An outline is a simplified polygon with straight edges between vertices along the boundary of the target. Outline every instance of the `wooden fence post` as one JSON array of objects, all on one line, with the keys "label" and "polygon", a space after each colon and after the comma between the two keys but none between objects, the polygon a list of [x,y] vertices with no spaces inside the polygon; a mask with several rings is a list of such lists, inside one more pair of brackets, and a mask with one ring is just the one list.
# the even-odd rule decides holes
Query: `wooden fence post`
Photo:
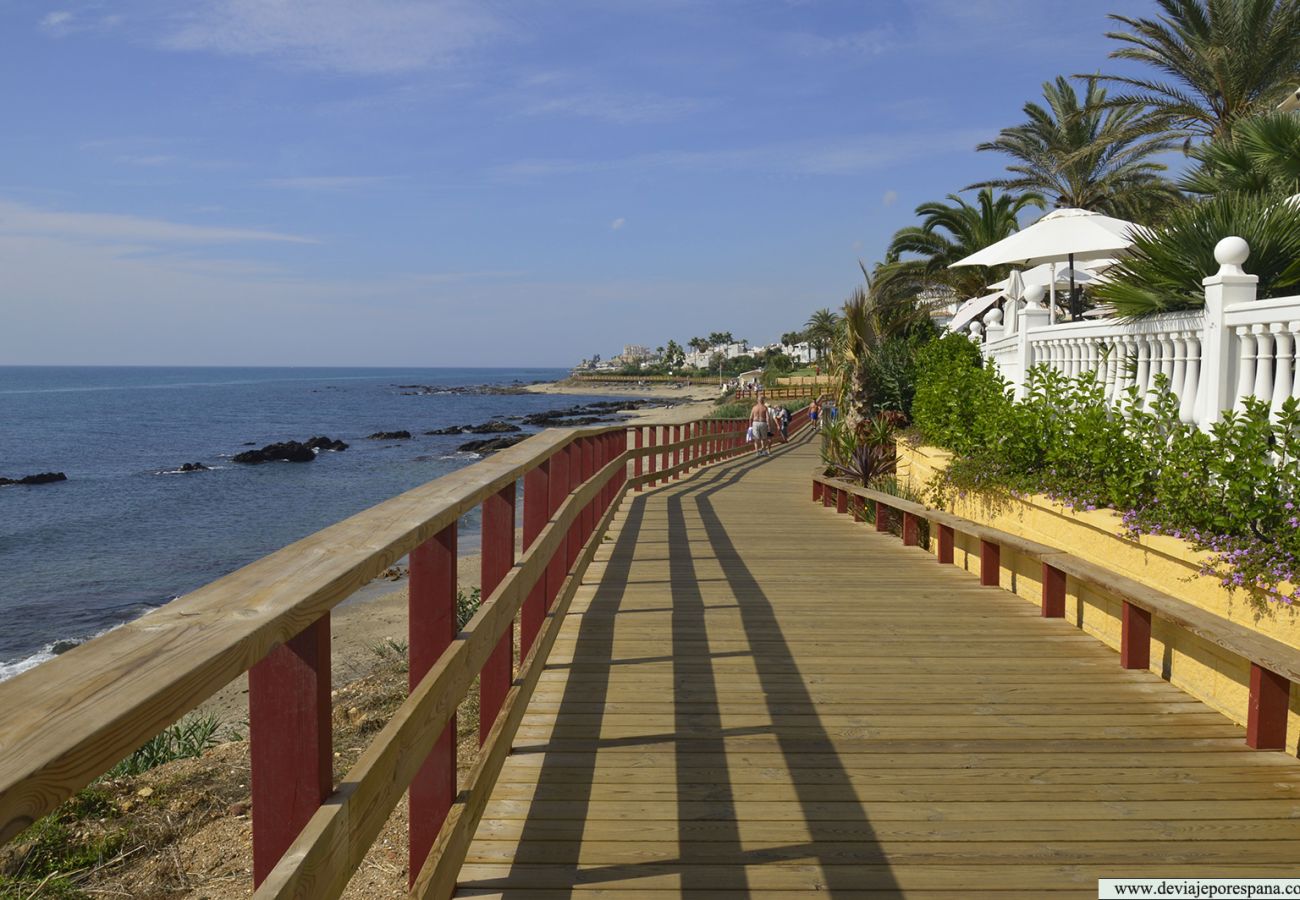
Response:
[{"label": "wooden fence post", "polygon": [[938,539],[937,559],[940,564],[954,564],[954,553],[955,533],[953,527],[941,523],[937,525]]},{"label": "wooden fence post", "polygon": [[[516,488],[513,483],[484,499],[482,506],[481,587],[482,597],[486,600],[509,572],[514,562]],[[480,707],[479,740],[480,746],[485,741],[509,690],[513,677],[513,626],[509,626],[501,637],[484,667],[480,677]]]},{"label": "wooden fence post", "polygon": [[874,527],[876,532],[884,532],[888,531],[888,507],[876,499],[874,502]]},{"label": "wooden fence post", "polygon": [[812,484],[812,500],[815,502],[820,502],[824,488],[820,482],[814,480]]},{"label": "wooden fence post", "polygon": [[[583,481],[582,438],[577,438],[568,447],[569,491],[571,493],[579,488]],[[566,559],[566,572],[572,568],[580,553],[585,540],[582,533],[582,518],[578,513],[574,518],[566,537],[567,552]]]},{"label": "wooden fence post", "polygon": [[[408,692],[413,691],[452,641],[457,631],[457,527],[454,522],[410,553],[408,617],[409,661]],[[456,791],[456,720],[453,714],[409,788],[409,885],[413,883],[453,802]]]},{"label": "wooden fence post", "polygon": [[1247,731],[1247,745],[1255,749],[1285,749],[1290,692],[1290,683],[1287,678],[1251,662]]},{"label": "wooden fence post", "polygon": [[[550,459],[524,474],[523,546],[527,548],[535,541],[549,520],[549,493]],[[520,658],[525,657],[532,646],[544,619],[546,610],[546,588],[545,579],[539,579],[526,597],[520,613]]]},{"label": "wooden fence post", "polygon": [[254,884],[259,886],[332,790],[331,672],[330,665],[330,615],[326,613],[288,642],[277,647],[249,670],[249,712]]},{"label": "wooden fence post", "polygon": [[841,489],[837,491],[836,498],[836,509],[837,513],[843,514],[848,511],[848,503],[849,495],[847,491]]},{"label": "wooden fence post", "polygon": [[[683,461],[683,449],[678,445],[672,455],[672,461],[671,465],[675,468],[679,468]],[[674,444],[680,444],[682,437],[683,427],[675,424],[672,428],[672,440]],[[681,476],[681,471],[676,471],[673,475],[673,480],[679,480]]]},{"label": "wooden fence post", "polygon": [[919,524],[916,516],[909,512],[904,511],[902,525],[902,539],[904,546],[917,546],[919,543]]},{"label": "wooden fence post", "polygon": [[1042,617],[1055,618],[1062,618],[1065,614],[1066,588],[1066,573],[1046,563],[1042,563],[1042,590],[1041,611]]},{"label": "wooden fence post", "polygon": [[992,541],[981,540],[980,561],[980,585],[995,587],[1000,586],[1000,545]]},{"label": "wooden fence post", "polygon": [[[553,454],[550,460],[550,472],[548,480],[548,519],[555,514],[567,498],[570,488],[570,447],[564,447]],[[572,539],[573,530],[570,526],[547,565],[545,579],[546,583],[545,610],[549,612],[571,565],[569,543]]]},{"label": "wooden fence post", "polygon": [[1149,611],[1128,602],[1124,600],[1122,608],[1121,647],[1120,649],[1121,666],[1126,669],[1148,669],[1150,660],[1151,615]]},{"label": "wooden fence post", "polygon": [[[635,449],[639,450],[643,448],[644,428],[639,426],[634,429],[635,435]],[[634,462],[634,476],[638,479],[643,475],[643,458],[638,455]],[[638,481],[634,491],[638,492],[643,491],[643,485]]]}]

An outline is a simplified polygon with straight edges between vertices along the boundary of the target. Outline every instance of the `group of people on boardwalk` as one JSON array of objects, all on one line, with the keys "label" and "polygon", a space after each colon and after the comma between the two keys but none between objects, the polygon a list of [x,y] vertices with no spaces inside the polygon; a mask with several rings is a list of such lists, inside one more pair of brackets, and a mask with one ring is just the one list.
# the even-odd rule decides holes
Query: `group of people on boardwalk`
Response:
[{"label": "group of people on boardwalk", "polygon": [[783,443],[787,442],[790,417],[789,410],[783,407],[769,407],[760,392],[750,412],[750,421],[749,430],[755,450],[755,455],[770,455],[773,436],[779,435]]}]

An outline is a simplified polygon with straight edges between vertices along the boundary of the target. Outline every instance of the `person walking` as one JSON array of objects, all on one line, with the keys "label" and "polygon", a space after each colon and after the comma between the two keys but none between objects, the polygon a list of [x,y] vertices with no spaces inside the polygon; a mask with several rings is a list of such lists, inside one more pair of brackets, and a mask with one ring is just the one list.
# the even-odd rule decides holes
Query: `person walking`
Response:
[{"label": "person walking", "polygon": [[788,443],[788,433],[790,418],[791,416],[788,408],[782,407],[780,411],[780,425],[783,441]]},{"label": "person walking", "polygon": [[754,434],[755,456],[761,455],[765,452],[770,456],[770,443],[768,423],[769,411],[760,392],[750,412],[750,427]]},{"label": "person walking", "polygon": [[809,406],[809,418],[813,431],[815,432],[820,430],[820,405],[818,399],[813,399]]}]

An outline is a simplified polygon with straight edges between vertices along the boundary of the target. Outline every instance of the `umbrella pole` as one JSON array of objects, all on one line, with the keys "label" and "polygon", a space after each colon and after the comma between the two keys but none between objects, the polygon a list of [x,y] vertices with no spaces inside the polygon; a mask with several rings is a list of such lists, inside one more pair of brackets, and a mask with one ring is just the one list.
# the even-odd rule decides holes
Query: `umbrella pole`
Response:
[{"label": "umbrella pole", "polygon": [[1074,268],[1075,264],[1073,252],[1068,255],[1068,264],[1070,268],[1070,308],[1072,320],[1077,321],[1081,318],[1082,311],[1080,299],[1077,296],[1076,289]]}]

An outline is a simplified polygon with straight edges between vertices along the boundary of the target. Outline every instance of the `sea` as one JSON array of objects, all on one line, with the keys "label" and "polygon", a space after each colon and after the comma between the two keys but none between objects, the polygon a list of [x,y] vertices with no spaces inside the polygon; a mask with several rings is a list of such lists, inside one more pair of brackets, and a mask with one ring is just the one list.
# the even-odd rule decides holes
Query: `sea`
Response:
[{"label": "sea", "polygon": [[[355,369],[333,368],[0,367],[0,476],[15,478],[51,471],[64,472],[68,480],[39,486],[0,486],[0,680],[9,678],[88,638],[115,627],[334,522],[481,458],[456,448],[477,435],[428,436],[425,431],[522,415],[610,398],[484,391],[563,378],[567,370],[500,368]],[[229,458],[249,447],[319,435],[344,440],[349,450],[319,453],[313,462],[240,465]],[[411,440],[369,440],[367,434],[410,430]],[[477,520],[470,516],[464,546],[473,546]],[[182,464],[198,462],[211,469],[181,474]]]}]

